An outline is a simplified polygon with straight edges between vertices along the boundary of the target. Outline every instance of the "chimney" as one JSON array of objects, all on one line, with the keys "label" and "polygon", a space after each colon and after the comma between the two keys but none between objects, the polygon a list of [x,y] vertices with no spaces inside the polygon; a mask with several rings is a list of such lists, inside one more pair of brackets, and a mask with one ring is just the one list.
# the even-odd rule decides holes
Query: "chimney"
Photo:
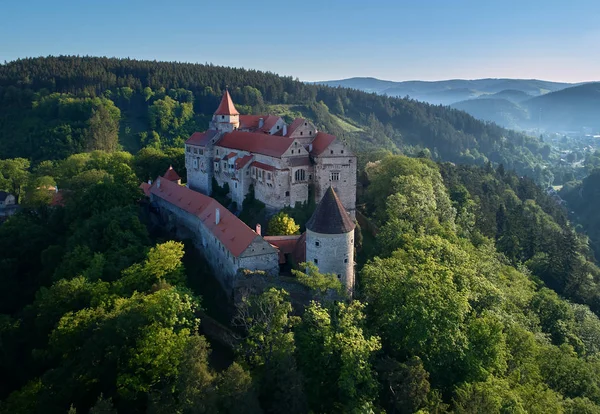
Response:
[{"label": "chimney", "polygon": [[215,215],[215,224],[217,224],[218,225],[220,221],[220,209],[218,208],[216,208]]},{"label": "chimney", "polygon": [[287,136],[287,124],[284,124],[283,127],[283,136]]},{"label": "chimney", "polygon": [[256,224],[256,232],[260,237],[261,233],[261,226],[260,224]]},{"label": "chimney", "polygon": [[263,118],[259,118],[259,123],[258,127],[261,128],[264,126],[264,120]]}]

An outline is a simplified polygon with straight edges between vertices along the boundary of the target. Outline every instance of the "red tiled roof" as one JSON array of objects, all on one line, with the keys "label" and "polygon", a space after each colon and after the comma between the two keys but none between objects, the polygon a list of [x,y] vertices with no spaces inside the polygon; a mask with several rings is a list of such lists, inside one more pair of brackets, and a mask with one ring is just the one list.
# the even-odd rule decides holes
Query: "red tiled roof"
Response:
[{"label": "red tiled roof", "polygon": [[143,190],[144,194],[149,197],[150,195],[150,190],[151,184],[150,184],[146,182],[142,182],[139,187]]},{"label": "red tiled roof", "polygon": [[[244,223],[222,205],[212,198],[167,180],[159,177],[150,188],[151,194],[162,199],[171,204],[199,218],[213,235],[227,248],[231,254],[237,257],[246,250],[258,235]],[[219,208],[220,214],[220,220],[219,224],[215,224],[216,208]],[[157,185],[160,179],[160,186]]]},{"label": "red tiled roof", "polygon": [[[239,115],[240,125],[240,129],[261,130],[259,131],[268,132],[274,126],[281,117],[274,115],[267,114],[267,115]],[[259,128],[259,122],[262,117],[263,121],[263,126]]]},{"label": "red tiled roof", "polygon": [[226,90],[222,98],[221,102],[219,106],[215,112],[215,115],[239,115],[239,113],[236,109],[234,105],[228,90]]},{"label": "red tiled roof", "polygon": [[293,140],[283,137],[266,134],[240,131],[234,131],[226,134],[215,144],[227,148],[241,150],[253,153],[257,153],[274,157],[281,157],[292,144]]},{"label": "red tiled roof", "polygon": [[234,152],[230,152],[230,153],[223,157],[223,160],[227,160],[236,156],[238,155]]},{"label": "red tiled roof", "polygon": [[235,161],[235,166],[237,170],[238,170],[244,167],[252,158],[252,156],[250,155],[246,155],[246,156],[239,158]]},{"label": "red tiled roof", "polygon": [[305,232],[301,235],[279,236],[265,236],[264,239],[279,250],[279,263],[282,264],[286,263],[285,256],[287,254],[293,254],[296,264],[305,261]]},{"label": "red tiled roof", "polygon": [[53,194],[52,199],[50,203],[51,206],[64,206],[65,204],[64,196],[64,192],[63,190],[59,190]]},{"label": "red tiled roof", "polygon": [[311,154],[315,155],[319,155],[325,151],[329,146],[336,138],[335,136],[321,132],[318,132],[315,138],[312,143],[312,149]]},{"label": "red tiled roof", "polygon": [[276,168],[270,165],[265,164],[257,161],[255,161],[250,165],[253,167],[254,167],[269,171],[274,171]]},{"label": "red tiled roof", "polygon": [[298,127],[302,125],[305,121],[303,118],[296,118],[290,125],[288,128],[286,137],[287,136],[289,137]]},{"label": "red tiled roof", "polygon": [[194,132],[190,137],[185,143],[191,145],[198,145],[203,146],[207,145],[214,136],[218,134],[218,130],[208,130],[204,132]]},{"label": "red tiled roof", "polygon": [[268,116],[264,119],[264,123],[262,128],[261,129],[266,132],[267,132],[276,125],[277,121],[281,118],[279,116],[271,115],[266,115]]},{"label": "red tiled roof", "polygon": [[175,182],[181,179],[179,175],[177,173],[173,168],[174,167],[170,166],[169,167],[163,176],[167,180]]},{"label": "red tiled roof", "polygon": [[261,118],[265,119],[263,115],[240,115],[239,118],[240,124],[240,128],[249,129],[257,129],[259,124],[259,119]]}]

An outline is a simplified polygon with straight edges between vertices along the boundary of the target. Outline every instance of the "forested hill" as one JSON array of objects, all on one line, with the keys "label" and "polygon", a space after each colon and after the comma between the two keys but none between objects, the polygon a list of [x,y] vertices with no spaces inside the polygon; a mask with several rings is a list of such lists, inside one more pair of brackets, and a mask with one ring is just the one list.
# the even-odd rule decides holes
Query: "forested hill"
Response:
[{"label": "forested hill", "polygon": [[543,162],[542,154],[544,150],[537,139],[482,122],[461,111],[404,99],[386,97],[349,89],[307,84],[271,73],[209,65],[95,57],[62,56],[19,60],[0,65],[0,158],[25,157],[37,162],[47,159],[61,159],[73,153],[96,149],[115,149],[117,137],[126,150],[134,151],[150,142],[162,147],[179,145],[192,130],[206,128],[207,114],[212,114],[225,87],[229,88],[235,101],[243,112],[261,112],[272,109],[290,117],[299,114],[310,116],[320,127],[345,138],[355,149],[364,150],[382,149],[416,153],[427,148],[436,160],[484,164],[487,160],[535,177],[535,166]]}]

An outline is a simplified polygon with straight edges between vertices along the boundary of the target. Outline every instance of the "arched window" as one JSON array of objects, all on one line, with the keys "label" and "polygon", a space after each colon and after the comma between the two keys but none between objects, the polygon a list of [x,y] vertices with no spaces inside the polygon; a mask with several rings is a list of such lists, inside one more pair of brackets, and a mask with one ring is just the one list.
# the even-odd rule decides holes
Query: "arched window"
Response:
[{"label": "arched window", "polygon": [[301,169],[297,170],[296,169],[295,176],[295,181],[303,181],[306,179],[305,176],[305,170]]}]

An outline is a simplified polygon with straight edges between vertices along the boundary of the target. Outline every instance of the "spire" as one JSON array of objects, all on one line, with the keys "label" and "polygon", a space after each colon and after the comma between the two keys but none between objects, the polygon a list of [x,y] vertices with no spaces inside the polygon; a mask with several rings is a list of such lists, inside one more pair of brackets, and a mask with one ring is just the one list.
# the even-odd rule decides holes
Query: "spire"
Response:
[{"label": "spire", "polygon": [[218,108],[215,113],[215,115],[239,115],[239,113],[236,109],[234,105],[228,90],[226,90],[223,96],[220,104]]},{"label": "spire", "polygon": [[317,206],[312,216],[306,225],[306,228],[316,233],[327,234],[340,234],[347,233],[355,229],[355,225],[343,206],[341,202],[331,186],[329,188]]},{"label": "spire", "polygon": [[173,182],[176,182],[180,180],[180,177],[177,173],[173,168],[171,164],[163,176],[166,179]]}]

